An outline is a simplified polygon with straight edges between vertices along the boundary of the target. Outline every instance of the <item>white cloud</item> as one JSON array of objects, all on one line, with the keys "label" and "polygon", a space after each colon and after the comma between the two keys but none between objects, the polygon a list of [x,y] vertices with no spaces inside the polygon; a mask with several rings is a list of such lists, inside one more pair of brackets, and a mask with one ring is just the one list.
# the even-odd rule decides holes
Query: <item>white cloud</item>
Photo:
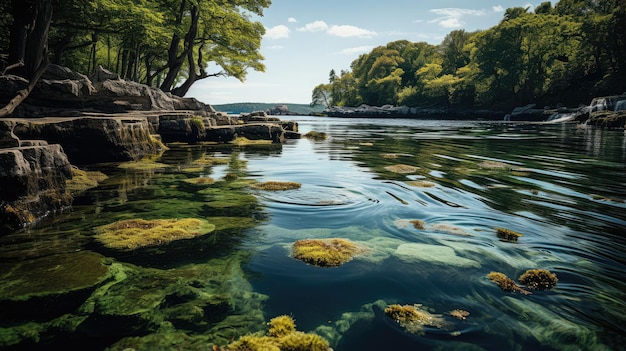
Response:
[{"label": "white cloud", "polygon": [[328,29],[328,33],[335,36],[347,38],[345,37],[351,37],[370,38],[376,35],[376,33],[372,31],[349,25],[334,25]]},{"label": "white cloud", "polygon": [[289,23],[295,23],[298,21],[293,17],[289,17],[288,20]]},{"label": "white cloud", "polygon": [[505,10],[503,6],[499,5],[495,6],[492,7],[493,12],[504,12]]},{"label": "white cloud", "polygon": [[327,31],[328,29],[328,25],[323,21],[318,20],[307,24],[303,27],[297,28],[298,31],[307,32]]},{"label": "white cloud", "polygon": [[287,26],[283,25],[278,25],[271,28],[266,28],[266,32],[264,36],[265,38],[269,39],[273,39],[288,38],[291,31],[290,30]]},{"label": "white cloud", "polygon": [[340,55],[346,55],[350,56],[352,55],[364,53],[371,51],[374,47],[375,46],[361,46],[357,47],[349,48],[344,49],[339,52]]},{"label": "white cloud", "polygon": [[458,28],[462,27],[465,23],[461,19],[462,17],[467,16],[480,16],[485,15],[485,10],[479,10],[456,8],[442,8],[438,9],[431,9],[430,12],[442,16],[430,21],[430,23],[436,23],[445,28]]},{"label": "white cloud", "polygon": [[351,37],[370,38],[378,34],[372,31],[357,27],[349,25],[334,25],[330,26],[324,21],[319,20],[307,24],[303,27],[296,28],[298,31],[305,32],[314,32],[325,31],[327,34],[344,38]]}]

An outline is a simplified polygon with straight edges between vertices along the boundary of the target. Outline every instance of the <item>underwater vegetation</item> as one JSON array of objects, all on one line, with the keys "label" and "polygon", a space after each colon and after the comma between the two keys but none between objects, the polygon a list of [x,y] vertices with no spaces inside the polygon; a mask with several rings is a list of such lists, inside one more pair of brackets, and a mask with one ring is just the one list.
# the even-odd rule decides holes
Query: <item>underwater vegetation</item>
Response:
[{"label": "underwater vegetation", "polygon": [[183,180],[184,182],[195,185],[209,185],[214,183],[215,181],[213,178],[209,177],[197,177],[199,178],[195,178],[187,179]]},{"label": "underwater vegetation", "polygon": [[421,220],[410,220],[410,223],[413,224],[414,228],[418,229],[423,230],[427,227],[425,227],[425,222]]},{"label": "underwater vegetation", "polygon": [[310,131],[304,135],[305,138],[314,140],[319,141],[324,140],[328,138],[328,134],[324,132]]},{"label": "underwater vegetation", "polygon": [[66,181],[66,187],[71,194],[75,195],[86,190],[90,188],[96,187],[99,183],[108,178],[107,175],[99,171],[85,171],[73,166],[71,170],[72,172],[72,178]]},{"label": "underwater vegetation", "polygon": [[135,219],[123,220],[95,228],[95,239],[109,249],[124,250],[133,250],[139,248],[149,246],[162,245],[176,240],[187,239],[207,234],[215,230],[215,225],[211,224],[204,220],[192,218],[185,218],[183,219],[161,219],[153,220]]},{"label": "underwater vegetation", "polygon": [[347,239],[333,238],[328,239],[305,239],[296,241],[293,245],[293,257],[307,263],[321,267],[335,267],[340,266],[349,261],[357,254],[365,252],[366,248],[355,243]]},{"label": "underwater vegetation", "polygon": [[434,187],[437,185],[435,183],[428,181],[422,180],[418,180],[420,181],[407,181],[406,184],[410,186],[416,187],[429,188]]},{"label": "underwater vegetation", "polygon": [[301,183],[295,182],[270,181],[259,183],[253,185],[253,187],[262,190],[275,191],[288,190],[297,189],[301,188]]},{"label": "underwater vegetation", "polygon": [[503,291],[508,292],[519,292],[525,295],[533,294],[531,292],[524,289],[517,285],[516,282],[511,279],[504,274],[499,272],[490,272],[486,277],[498,285]]},{"label": "underwater vegetation", "polygon": [[517,242],[519,237],[523,236],[523,234],[516,232],[515,231],[503,228],[496,228],[497,233],[497,237],[501,239],[502,240],[510,242]]},{"label": "underwater vegetation", "polygon": [[423,308],[421,304],[407,305],[392,304],[385,308],[384,313],[395,321],[409,333],[420,335],[424,335],[424,326],[429,326],[441,329],[443,329],[447,327],[449,323],[447,322],[439,315],[432,314]]},{"label": "underwater vegetation", "polygon": [[415,173],[419,168],[414,166],[403,164],[398,164],[394,165],[390,165],[383,168],[391,173],[406,174]]},{"label": "underwater vegetation", "polygon": [[451,316],[456,318],[460,320],[465,320],[470,314],[470,312],[463,310],[459,309],[455,309],[449,312],[449,313]]},{"label": "underwater vegetation", "polygon": [[170,167],[170,166],[163,163],[156,162],[149,158],[138,161],[131,161],[122,163],[118,165],[118,168],[124,169],[139,170],[149,170],[162,169]]},{"label": "underwater vegetation", "polygon": [[548,290],[553,288],[556,284],[558,280],[556,275],[552,273],[547,270],[539,269],[530,269],[521,275],[518,280],[525,285],[530,289],[535,290]]},{"label": "underwater vegetation", "polygon": [[[252,334],[243,336],[238,340],[230,344],[225,348],[220,350],[235,351],[327,351],[330,349],[328,341],[314,333],[306,333],[296,330],[296,326],[294,320],[289,316],[283,315],[271,319],[269,323],[269,330],[266,335],[258,335]],[[220,348],[214,347],[214,351]]]}]

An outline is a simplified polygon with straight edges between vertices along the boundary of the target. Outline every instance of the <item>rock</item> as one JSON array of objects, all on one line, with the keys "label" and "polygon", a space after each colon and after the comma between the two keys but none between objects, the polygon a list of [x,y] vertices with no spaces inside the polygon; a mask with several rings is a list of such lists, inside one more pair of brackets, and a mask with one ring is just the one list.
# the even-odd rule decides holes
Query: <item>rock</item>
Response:
[{"label": "rock", "polygon": [[21,228],[25,225],[33,222],[49,213],[61,210],[71,205],[72,197],[66,189],[66,180],[71,178],[71,166],[61,146],[57,144],[49,146],[46,142],[42,141],[29,146],[0,149],[0,197],[0,234]]},{"label": "rock", "polygon": [[112,117],[56,118],[26,119],[16,119],[17,125],[13,131],[22,139],[41,139],[46,140],[50,143],[60,143],[72,164],[87,164],[136,160],[140,159],[146,156],[158,154],[162,146],[158,141],[151,137],[150,126],[145,117],[133,117],[116,116]]},{"label": "rock", "polygon": [[6,120],[0,120],[0,148],[19,147],[20,143],[20,139],[12,132],[16,124],[14,121]]},{"label": "rock", "polygon": [[3,307],[0,311],[0,320],[28,321],[32,318],[52,318],[57,317],[69,310],[77,309],[96,288],[109,277],[109,268],[104,262],[104,256],[88,251],[83,251],[75,253],[57,254],[40,258],[15,262],[0,262],[2,268],[4,285],[0,286],[0,303]]}]

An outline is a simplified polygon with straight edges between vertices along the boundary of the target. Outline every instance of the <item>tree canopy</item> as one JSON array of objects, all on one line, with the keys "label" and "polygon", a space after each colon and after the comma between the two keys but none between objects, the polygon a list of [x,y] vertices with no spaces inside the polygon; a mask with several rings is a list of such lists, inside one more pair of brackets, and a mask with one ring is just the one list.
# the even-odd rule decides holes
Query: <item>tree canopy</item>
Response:
[{"label": "tree canopy", "polygon": [[313,95],[315,104],[324,95],[324,100],[338,106],[356,106],[360,104],[379,105],[385,104],[419,106],[503,108],[530,103],[549,105],[558,103],[575,104],[590,100],[593,96],[617,94],[626,91],[626,0],[561,0],[553,6],[551,2],[544,2],[531,11],[527,8],[518,7],[507,9],[501,21],[493,27],[483,31],[471,32],[456,30],[448,34],[439,46],[402,40],[377,47],[353,61],[349,70],[316,87]]},{"label": "tree canopy", "polygon": [[[89,75],[98,65],[118,74],[123,78],[155,86],[179,96],[184,96],[194,82],[208,77],[228,76],[244,80],[249,69],[264,71],[263,57],[260,53],[261,40],[265,30],[262,24],[252,20],[252,16],[262,16],[264,9],[270,6],[271,0],[19,0],[11,0],[10,5],[6,0],[1,6],[0,26],[5,30],[0,31],[0,64],[5,68],[19,62],[36,66],[43,61],[59,64]],[[44,5],[51,9],[46,35],[37,59],[28,58],[30,50],[24,50],[25,46],[33,44],[33,19]],[[29,80],[33,74],[21,70],[20,74]]]}]

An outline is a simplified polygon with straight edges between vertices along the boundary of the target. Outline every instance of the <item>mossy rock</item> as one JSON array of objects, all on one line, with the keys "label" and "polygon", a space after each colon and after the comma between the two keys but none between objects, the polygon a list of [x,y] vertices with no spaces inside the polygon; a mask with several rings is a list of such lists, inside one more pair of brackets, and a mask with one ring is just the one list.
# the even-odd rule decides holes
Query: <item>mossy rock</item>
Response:
[{"label": "mossy rock", "polygon": [[210,233],[215,230],[215,225],[201,219],[191,218],[186,218],[182,219],[157,219],[153,220],[135,219],[124,220],[95,228],[95,239],[108,249],[127,251],[131,251],[143,247],[164,245],[176,240],[188,239],[204,235]]},{"label": "mossy rock", "polygon": [[73,195],[80,193],[90,188],[96,187],[99,183],[108,178],[107,174],[97,171],[88,171],[82,170],[76,167],[72,167],[72,178],[66,181],[66,189]]},{"label": "mossy rock", "polygon": [[305,138],[314,140],[319,141],[325,140],[328,138],[328,134],[324,132],[310,131],[304,135]]},{"label": "mossy rock", "polygon": [[328,239],[305,239],[296,241],[293,245],[293,257],[310,264],[321,267],[335,267],[340,266],[349,261],[356,255],[365,252],[366,248],[347,239],[334,238]]},{"label": "mossy rock", "polygon": [[512,242],[517,242],[519,238],[523,236],[523,234],[514,231],[509,229],[503,228],[496,228],[496,233],[497,237],[503,241]]},{"label": "mossy rock", "polygon": [[301,183],[295,182],[272,181],[265,182],[259,183],[253,185],[254,188],[262,190],[273,191],[279,191],[297,189],[301,188]]},{"label": "mossy rock", "polygon": [[79,251],[81,252],[54,255],[18,262],[0,262],[0,270],[3,283],[0,287],[0,319],[28,319],[31,315],[40,318],[52,318],[65,311],[74,309],[81,305],[91,292],[111,276],[109,267],[104,256],[90,251]]},{"label": "mossy rock", "polygon": [[558,281],[557,276],[553,273],[547,270],[541,269],[530,269],[521,275],[518,280],[530,289],[535,290],[550,290],[555,286]]},{"label": "mossy rock", "polygon": [[487,278],[494,282],[497,286],[501,288],[502,291],[507,292],[519,292],[525,295],[531,294],[531,292],[524,289],[517,285],[515,281],[514,281],[504,274],[500,272],[490,272],[487,276]]},{"label": "mossy rock", "polygon": [[279,351],[283,350],[298,351],[329,351],[330,347],[329,342],[317,334],[313,333],[306,333],[296,330],[296,326],[294,320],[289,316],[283,315],[271,319],[269,323],[269,330],[267,335],[257,335],[253,334],[245,335],[236,341],[229,344],[224,350],[231,351]]},{"label": "mossy rock", "polygon": [[384,169],[390,172],[400,174],[409,174],[414,173],[419,169],[418,167],[404,164],[397,164],[395,165],[391,165],[384,167]]}]

